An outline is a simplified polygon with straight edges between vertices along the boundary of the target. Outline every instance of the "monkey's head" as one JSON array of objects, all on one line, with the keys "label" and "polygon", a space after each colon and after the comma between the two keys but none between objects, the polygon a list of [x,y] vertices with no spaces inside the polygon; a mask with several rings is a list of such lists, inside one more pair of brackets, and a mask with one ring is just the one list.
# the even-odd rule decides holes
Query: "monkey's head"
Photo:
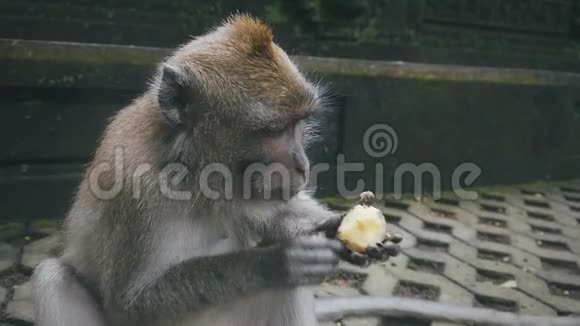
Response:
[{"label": "monkey's head", "polygon": [[231,172],[234,196],[242,195],[247,199],[255,199],[261,196],[280,199],[289,198],[305,187],[308,179],[309,162],[304,149],[309,127],[308,119],[320,105],[320,90],[305,79],[283,50],[274,43],[271,30],[258,20],[244,15],[238,15],[229,19],[221,26],[181,47],[161,65],[160,72],[155,84],[163,124],[178,145],[175,159],[197,165],[198,173],[208,165],[214,163],[209,183],[212,188],[228,186],[227,182],[216,177],[224,171],[217,171],[215,163]]}]

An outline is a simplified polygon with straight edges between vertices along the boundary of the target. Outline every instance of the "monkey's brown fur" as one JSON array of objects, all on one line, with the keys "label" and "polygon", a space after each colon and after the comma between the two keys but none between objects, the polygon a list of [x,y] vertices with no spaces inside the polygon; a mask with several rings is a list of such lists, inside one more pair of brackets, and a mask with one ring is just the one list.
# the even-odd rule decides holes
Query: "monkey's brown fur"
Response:
[{"label": "monkey's brown fur", "polygon": [[[189,73],[194,76],[203,76],[206,91],[211,100],[233,99],[242,101],[250,99],[261,102],[265,105],[270,105],[282,119],[287,118],[299,118],[316,104],[318,94],[313,93],[314,89],[303,77],[282,50],[272,42],[272,33],[268,27],[252,17],[246,16],[235,16],[227,21],[225,25],[217,29],[205,38],[201,38],[198,42],[192,42],[180,48],[172,57],[167,60],[168,64],[188,63]],[[231,112],[232,116],[239,118],[247,117],[246,112]]]}]

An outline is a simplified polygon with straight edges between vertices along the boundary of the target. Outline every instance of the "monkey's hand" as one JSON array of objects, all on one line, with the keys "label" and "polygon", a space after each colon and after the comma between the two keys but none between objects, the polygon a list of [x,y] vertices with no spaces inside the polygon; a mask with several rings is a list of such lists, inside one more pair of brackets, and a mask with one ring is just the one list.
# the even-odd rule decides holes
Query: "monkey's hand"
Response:
[{"label": "monkey's hand", "polygon": [[360,266],[368,266],[373,259],[384,262],[390,258],[398,255],[400,251],[400,247],[398,243],[402,242],[402,236],[399,234],[395,234],[387,233],[383,241],[371,246],[368,246],[363,253],[352,251],[343,244],[343,248],[339,253],[340,258],[353,264]]},{"label": "monkey's hand", "polygon": [[316,226],[315,232],[323,232],[327,237],[332,239],[336,238],[337,232],[340,225],[346,213],[337,213],[325,219]]},{"label": "monkey's hand", "polygon": [[338,241],[319,237],[308,236],[310,237],[301,237],[286,242],[279,246],[279,253],[282,259],[280,266],[278,266],[280,272],[278,276],[283,285],[290,286],[300,286],[320,284],[327,275],[334,269],[338,262],[338,258],[337,253],[343,248]]},{"label": "monkey's hand", "polygon": [[400,248],[399,244],[402,240],[402,236],[399,234],[395,234],[387,233],[384,240],[378,243],[374,246],[368,246],[365,252],[368,257],[381,261],[385,261],[392,257],[396,256],[400,253]]}]

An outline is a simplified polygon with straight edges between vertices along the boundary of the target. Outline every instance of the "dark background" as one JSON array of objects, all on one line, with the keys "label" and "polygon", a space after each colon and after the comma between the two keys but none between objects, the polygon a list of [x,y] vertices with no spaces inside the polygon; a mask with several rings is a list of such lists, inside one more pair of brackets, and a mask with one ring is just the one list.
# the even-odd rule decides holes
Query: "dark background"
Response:
[{"label": "dark background", "polygon": [[[347,161],[385,164],[387,177],[398,164],[432,162],[441,170],[443,184],[448,188],[452,170],[462,162],[475,162],[483,170],[477,184],[528,182],[537,180],[578,178],[580,174],[580,0],[399,0],[353,1],[347,0],[169,1],[153,0],[87,1],[0,0],[0,205],[4,217],[61,217],[68,206],[84,165],[90,157],[108,118],[142,92],[158,61],[172,48],[216,25],[231,13],[248,12],[260,17],[273,26],[277,42],[290,53],[311,77],[325,80],[333,89],[337,111],[329,118],[323,141],[310,151],[314,161],[335,164],[336,154],[343,153]],[[369,157],[362,147],[362,136],[367,128],[377,123],[388,123],[398,132],[399,145],[397,152],[380,159]],[[321,176],[318,195],[336,194],[336,180],[332,171]],[[367,180],[373,189],[374,170],[349,176]],[[312,61],[300,56],[318,56],[319,60]],[[393,186],[386,180],[386,191]],[[401,65],[386,61],[405,61]]]}]

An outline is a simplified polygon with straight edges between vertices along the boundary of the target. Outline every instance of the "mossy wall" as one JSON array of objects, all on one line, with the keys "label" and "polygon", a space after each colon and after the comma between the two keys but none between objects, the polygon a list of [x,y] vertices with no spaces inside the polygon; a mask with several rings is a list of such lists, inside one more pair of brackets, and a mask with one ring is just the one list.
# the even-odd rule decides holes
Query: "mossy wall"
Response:
[{"label": "mossy wall", "polygon": [[[108,118],[142,92],[158,61],[173,47],[213,26],[229,14],[237,11],[250,12],[269,22],[275,30],[277,41],[292,54],[320,56],[295,58],[304,71],[323,80],[334,90],[337,111],[327,121],[323,139],[310,153],[313,161],[330,163],[331,170],[320,176],[319,195],[336,194],[336,155],[343,154],[346,162],[360,162],[370,166],[384,164],[385,192],[393,189],[388,179],[398,164],[431,162],[439,168],[444,186],[448,187],[452,170],[462,162],[474,162],[483,169],[477,184],[520,182],[534,180],[579,177],[580,137],[580,54],[577,42],[580,34],[580,2],[576,0],[438,0],[363,0],[359,1],[339,0],[223,0],[213,1],[109,0],[97,2],[85,0],[52,1],[32,0],[12,1],[0,0],[0,99],[0,204],[6,217],[60,217],[65,213],[86,162],[90,157]],[[362,144],[366,129],[377,123],[391,125],[398,134],[398,151],[380,158],[369,157]],[[373,189],[376,178],[373,169],[348,175],[349,186],[360,177]],[[53,43],[49,41],[80,42],[84,44]],[[412,180],[406,180],[404,188],[409,191]],[[332,59],[328,57],[356,58],[365,60]],[[531,68],[544,70],[521,70],[508,68]],[[431,186],[426,178],[426,190]]]},{"label": "mossy wall", "polygon": [[262,18],[274,27],[278,42],[295,54],[423,62],[497,66],[545,68],[563,70],[580,70],[578,41],[580,37],[580,0],[356,0],[219,0],[211,1],[189,0],[178,1],[146,0],[99,1],[77,0],[56,1],[26,0],[16,1],[0,0],[0,38],[8,38],[173,47],[183,42],[193,35],[200,35],[234,12],[248,12]]}]

